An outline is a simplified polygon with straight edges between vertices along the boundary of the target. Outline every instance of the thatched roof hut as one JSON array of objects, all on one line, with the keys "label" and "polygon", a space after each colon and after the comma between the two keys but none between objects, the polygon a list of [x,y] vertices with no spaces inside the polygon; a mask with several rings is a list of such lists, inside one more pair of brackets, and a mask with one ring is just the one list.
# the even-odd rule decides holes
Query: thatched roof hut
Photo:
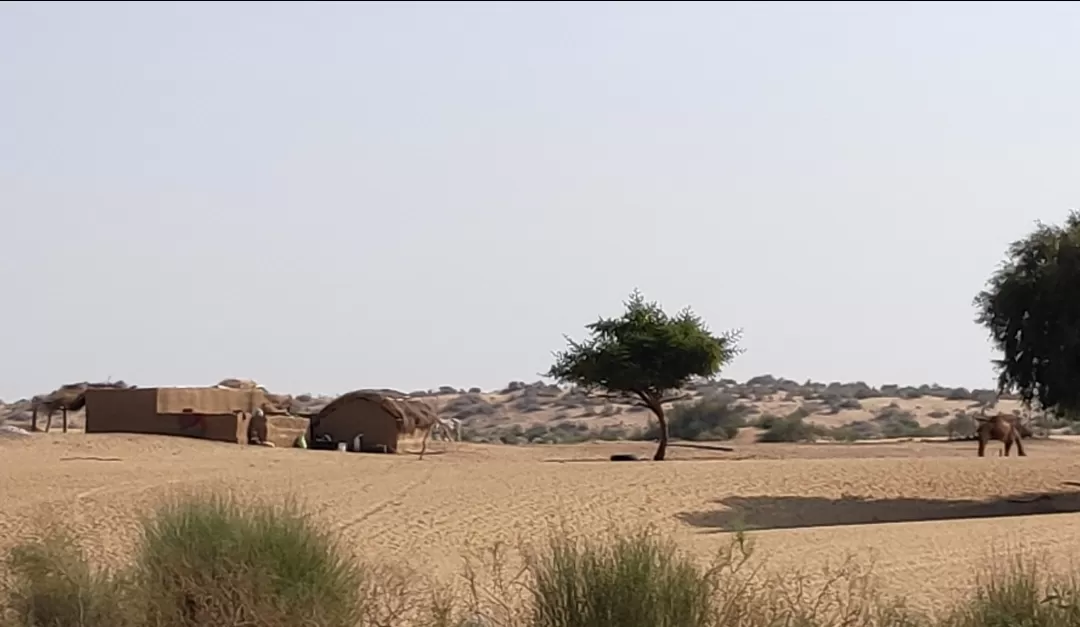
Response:
[{"label": "thatched roof hut", "polygon": [[418,431],[429,430],[437,421],[435,410],[422,401],[400,397],[394,398],[373,390],[357,390],[343,395],[333,400],[312,418],[310,427],[312,438],[326,434],[337,442],[349,442],[360,435],[366,448],[383,447],[388,451],[396,451],[398,437],[412,435]]}]

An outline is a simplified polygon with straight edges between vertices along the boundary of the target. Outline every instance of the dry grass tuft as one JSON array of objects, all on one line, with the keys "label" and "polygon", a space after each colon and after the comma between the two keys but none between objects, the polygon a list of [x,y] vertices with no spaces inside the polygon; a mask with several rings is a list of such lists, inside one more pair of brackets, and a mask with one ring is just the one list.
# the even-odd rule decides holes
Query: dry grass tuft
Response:
[{"label": "dry grass tuft", "polygon": [[605,536],[586,538],[558,532],[543,546],[522,548],[523,568],[512,572],[504,546],[498,544],[477,560],[469,560],[457,587],[442,587],[400,567],[371,565],[343,551],[333,538],[292,505],[255,505],[215,495],[174,500],[146,518],[133,564],[123,572],[96,571],[69,535],[56,531],[16,547],[8,557],[3,595],[3,627],[237,627],[250,624],[271,627],[788,627],[1063,627],[1080,625],[1080,585],[1075,577],[1055,578],[1040,570],[1038,560],[1017,556],[1005,567],[982,575],[970,599],[932,619],[879,595],[870,569],[849,559],[827,572],[824,586],[801,574],[765,575],[752,565],[753,544],[740,532],[707,565],[680,551],[670,540],[651,531],[610,532]]}]

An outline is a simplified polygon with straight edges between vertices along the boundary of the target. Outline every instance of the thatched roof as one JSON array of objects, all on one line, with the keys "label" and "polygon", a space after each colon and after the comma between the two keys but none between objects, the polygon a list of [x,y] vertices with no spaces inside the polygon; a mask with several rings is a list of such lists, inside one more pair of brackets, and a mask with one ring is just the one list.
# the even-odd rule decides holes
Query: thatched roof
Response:
[{"label": "thatched roof", "polygon": [[314,426],[324,417],[351,403],[358,402],[368,402],[377,404],[385,411],[394,418],[398,425],[399,434],[410,435],[417,430],[429,429],[438,420],[435,411],[427,404],[422,401],[400,397],[394,398],[373,390],[357,390],[338,397],[325,406],[311,421]]},{"label": "thatched roof", "polygon": [[58,408],[63,407],[73,411],[81,410],[85,404],[85,390],[90,389],[131,389],[136,386],[126,384],[123,380],[114,382],[84,382],[65,384],[47,395],[34,397],[33,404]]},{"label": "thatched roof", "polygon": [[224,388],[243,390],[258,389],[266,390],[255,381],[251,379],[233,378],[227,378],[218,382],[215,387]]}]

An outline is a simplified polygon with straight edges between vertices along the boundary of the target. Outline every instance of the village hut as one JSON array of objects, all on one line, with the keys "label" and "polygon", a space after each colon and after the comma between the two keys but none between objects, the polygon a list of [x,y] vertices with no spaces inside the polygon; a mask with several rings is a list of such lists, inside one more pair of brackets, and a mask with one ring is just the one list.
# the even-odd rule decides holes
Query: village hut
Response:
[{"label": "village hut", "polygon": [[242,390],[218,388],[158,388],[114,389],[90,388],[84,392],[83,400],[86,410],[86,433],[108,433],[112,432],[186,436],[244,444],[248,443],[251,414],[265,402],[262,392],[256,389]]},{"label": "village hut", "polygon": [[400,397],[394,398],[373,390],[357,390],[338,397],[322,409],[310,422],[310,440],[315,446],[328,441],[335,447],[344,442],[350,451],[397,453],[399,437],[428,432],[437,421],[435,412],[425,403]]}]

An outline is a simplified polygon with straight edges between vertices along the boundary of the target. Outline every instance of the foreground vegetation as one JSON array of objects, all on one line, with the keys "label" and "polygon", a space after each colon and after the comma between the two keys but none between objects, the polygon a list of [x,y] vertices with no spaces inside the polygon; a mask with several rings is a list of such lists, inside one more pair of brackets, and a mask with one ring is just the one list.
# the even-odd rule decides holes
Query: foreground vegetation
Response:
[{"label": "foreground vegetation", "polygon": [[333,627],[417,625],[436,627],[615,627],[824,626],[939,627],[1074,626],[1080,624],[1080,587],[1075,580],[1046,577],[1029,561],[1020,560],[983,578],[968,600],[931,618],[877,595],[869,572],[850,562],[832,571],[823,585],[811,586],[803,575],[767,576],[751,565],[752,546],[741,534],[706,567],[678,551],[670,542],[648,532],[612,533],[604,539],[583,539],[561,532],[544,547],[522,547],[523,570],[509,576],[505,554],[495,547],[482,561],[470,560],[458,586],[442,587],[402,568],[369,564],[351,555],[293,506],[245,505],[221,496],[176,501],[145,520],[131,566],[118,572],[94,568],[72,538],[57,529],[13,549],[7,559],[1,624],[8,627],[237,627],[243,625]]}]

